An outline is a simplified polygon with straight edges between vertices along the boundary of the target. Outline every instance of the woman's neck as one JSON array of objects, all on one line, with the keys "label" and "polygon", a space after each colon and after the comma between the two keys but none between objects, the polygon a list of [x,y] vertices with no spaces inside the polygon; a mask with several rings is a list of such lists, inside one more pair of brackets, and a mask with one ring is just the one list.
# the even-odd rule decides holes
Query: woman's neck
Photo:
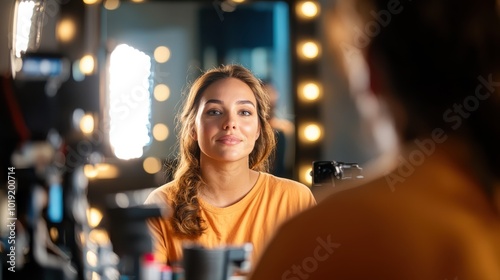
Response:
[{"label": "woman's neck", "polygon": [[252,170],[247,166],[243,166],[239,164],[230,164],[221,166],[211,165],[201,165],[201,174],[203,182],[199,190],[199,194],[201,198],[210,204],[217,207],[227,207],[239,201],[252,189],[256,182],[258,177],[258,172]]}]

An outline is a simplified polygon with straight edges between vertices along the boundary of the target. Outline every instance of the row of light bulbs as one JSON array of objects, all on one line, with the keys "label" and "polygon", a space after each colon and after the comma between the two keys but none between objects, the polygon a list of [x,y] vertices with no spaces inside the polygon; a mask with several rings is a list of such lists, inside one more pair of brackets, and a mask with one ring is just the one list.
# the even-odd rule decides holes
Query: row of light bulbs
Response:
[{"label": "row of light bulbs", "polygon": [[[300,101],[306,103],[319,101],[321,97],[321,85],[316,81],[311,80],[309,81],[303,81],[299,83],[297,92]],[[300,59],[305,60],[317,60],[320,55],[320,44],[315,40],[304,40],[297,43],[297,54]],[[318,3],[314,1],[301,1],[296,4],[295,9],[297,18],[303,21],[313,20],[319,16],[320,7]],[[306,143],[320,141],[322,130],[318,123],[309,123],[300,126],[299,131],[300,135],[299,139]]]},{"label": "row of light bulbs", "polygon": [[[310,145],[318,145],[323,136],[323,127],[318,121],[310,120],[299,121],[298,128],[298,135],[299,145],[307,146]],[[318,80],[309,80],[299,81],[297,91],[299,101],[303,104],[310,104],[319,102],[322,97],[322,87]],[[305,62],[314,62],[318,60],[321,55],[321,47],[317,40],[312,38],[304,39],[298,41],[296,47],[296,53],[299,60]],[[295,6],[295,13],[298,20],[305,23],[316,19],[320,13],[320,5],[315,1],[298,1]],[[312,181],[310,174],[311,166],[311,162],[299,162],[299,180],[304,183],[310,185]]]}]

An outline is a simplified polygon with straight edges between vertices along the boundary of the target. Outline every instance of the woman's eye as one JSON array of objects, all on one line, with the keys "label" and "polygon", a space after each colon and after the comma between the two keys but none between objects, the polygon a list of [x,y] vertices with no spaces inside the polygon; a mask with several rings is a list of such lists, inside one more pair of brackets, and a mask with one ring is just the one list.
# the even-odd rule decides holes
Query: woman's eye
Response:
[{"label": "woman's eye", "polygon": [[207,111],[207,114],[210,115],[218,115],[222,114],[222,112],[218,110],[211,110]]},{"label": "woman's eye", "polygon": [[253,115],[253,111],[252,110],[242,109],[239,112],[239,114],[245,116],[249,116]]}]

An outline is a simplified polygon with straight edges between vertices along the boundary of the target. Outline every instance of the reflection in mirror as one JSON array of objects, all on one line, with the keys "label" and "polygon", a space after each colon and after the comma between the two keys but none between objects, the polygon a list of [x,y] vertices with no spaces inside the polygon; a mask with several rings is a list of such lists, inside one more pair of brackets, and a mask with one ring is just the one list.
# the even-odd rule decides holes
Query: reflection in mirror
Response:
[{"label": "reflection in mirror", "polygon": [[[211,3],[191,1],[154,1],[145,3],[123,2],[111,9],[105,4],[102,8],[102,40],[105,45],[106,63],[104,93],[105,106],[104,110],[105,122],[110,124],[108,134],[112,156],[123,159],[144,158],[155,158],[166,159],[174,157],[176,153],[175,118],[182,100],[182,93],[189,89],[189,85],[202,71],[221,64],[238,63],[248,68],[263,81],[272,85],[279,97],[276,103],[276,115],[290,122],[293,115],[292,108],[289,33],[289,8],[287,3],[276,1],[254,2],[240,5],[215,2]],[[293,158],[286,161],[293,165]],[[278,175],[289,176],[283,173]]]}]

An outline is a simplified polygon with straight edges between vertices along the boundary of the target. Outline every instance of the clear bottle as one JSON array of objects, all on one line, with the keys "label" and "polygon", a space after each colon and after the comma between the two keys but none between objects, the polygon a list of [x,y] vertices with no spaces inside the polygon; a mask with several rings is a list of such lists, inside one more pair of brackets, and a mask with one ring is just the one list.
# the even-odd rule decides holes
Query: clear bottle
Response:
[{"label": "clear bottle", "polygon": [[147,253],[143,256],[142,263],[140,269],[140,280],[160,280],[161,278],[160,266],[156,261],[153,253]]}]

